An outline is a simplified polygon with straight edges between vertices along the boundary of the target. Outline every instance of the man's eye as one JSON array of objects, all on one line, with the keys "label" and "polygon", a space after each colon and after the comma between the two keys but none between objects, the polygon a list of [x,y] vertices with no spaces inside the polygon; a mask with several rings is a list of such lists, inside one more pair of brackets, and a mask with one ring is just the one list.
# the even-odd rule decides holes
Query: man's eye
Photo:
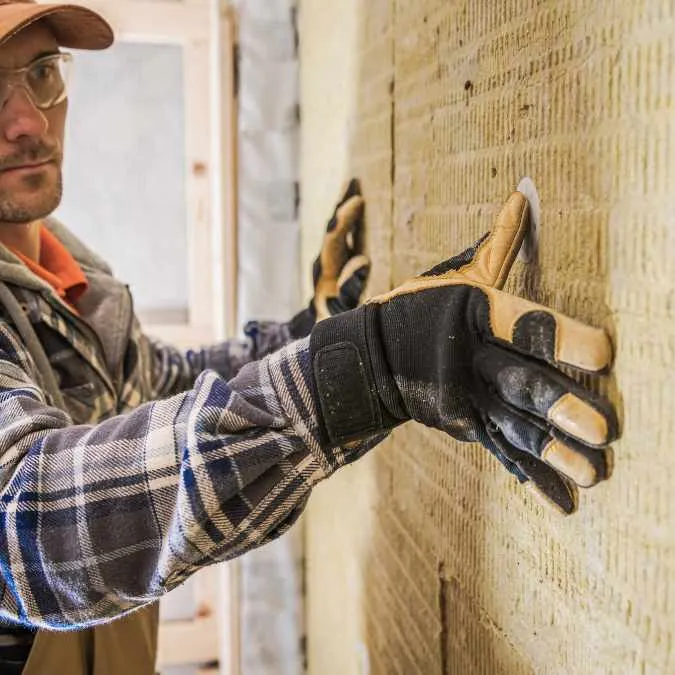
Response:
[{"label": "man's eye", "polygon": [[32,68],[30,73],[31,77],[34,81],[48,81],[54,78],[57,70],[54,64],[39,64]]}]

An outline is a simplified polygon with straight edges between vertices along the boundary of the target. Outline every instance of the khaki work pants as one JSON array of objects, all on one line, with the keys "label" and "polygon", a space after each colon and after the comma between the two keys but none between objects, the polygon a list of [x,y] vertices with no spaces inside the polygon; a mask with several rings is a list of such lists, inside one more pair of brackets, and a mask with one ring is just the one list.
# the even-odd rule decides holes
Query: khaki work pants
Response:
[{"label": "khaki work pants", "polygon": [[54,632],[40,631],[37,635],[22,675],[153,675],[155,671],[159,609],[156,603],[108,624],[77,632]]}]

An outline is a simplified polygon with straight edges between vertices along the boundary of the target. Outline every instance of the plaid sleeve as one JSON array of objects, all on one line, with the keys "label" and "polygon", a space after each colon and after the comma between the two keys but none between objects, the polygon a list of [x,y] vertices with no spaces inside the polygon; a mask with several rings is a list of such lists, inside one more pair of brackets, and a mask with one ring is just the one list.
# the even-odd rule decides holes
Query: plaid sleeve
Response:
[{"label": "plaid sleeve", "polygon": [[45,404],[43,395],[26,373],[22,346],[0,329],[0,620],[31,626],[64,629],[97,624],[156,599],[203,566],[235,557],[282,534],[298,517],[314,484],[367,450],[376,440],[347,449],[320,446],[317,415],[310,389],[309,348],[308,339],[293,343],[263,360],[247,364],[230,383],[210,369],[200,374],[190,391],[143,405],[132,412],[93,426],[74,426],[66,414]]},{"label": "plaid sleeve", "polygon": [[251,321],[245,325],[243,339],[233,339],[206,348],[184,352],[154,339],[147,338],[151,352],[151,359],[154,365],[153,374],[153,386],[154,398],[161,398],[185,391],[192,387],[199,374],[205,370],[212,369],[226,379],[231,379],[247,363],[261,359],[289,343],[292,339],[287,323]]}]

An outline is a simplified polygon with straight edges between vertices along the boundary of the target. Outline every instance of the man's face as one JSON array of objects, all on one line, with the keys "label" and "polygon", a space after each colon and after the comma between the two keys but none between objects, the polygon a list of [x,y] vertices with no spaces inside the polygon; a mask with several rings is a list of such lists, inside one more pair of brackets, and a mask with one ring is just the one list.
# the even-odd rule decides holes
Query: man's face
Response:
[{"label": "man's face", "polygon": [[[67,100],[47,110],[38,110],[25,89],[17,86],[9,93],[9,97],[0,111],[0,224],[27,223],[43,217],[52,212],[60,203],[62,191],[61,165]],[[38,23],[27,28],[0,46],[0,80],[2,76],[1,69],[21,68],[46,55],[59,52],[56,40],[44,24]]]}]

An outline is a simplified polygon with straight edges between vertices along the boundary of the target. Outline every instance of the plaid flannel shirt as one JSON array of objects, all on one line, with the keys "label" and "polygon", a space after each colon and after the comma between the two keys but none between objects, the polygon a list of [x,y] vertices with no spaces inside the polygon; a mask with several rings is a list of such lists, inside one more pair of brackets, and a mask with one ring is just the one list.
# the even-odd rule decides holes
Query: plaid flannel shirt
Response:
[{"label": "plaid flannel shirt", "polygon": [[0,247],[0,276],[11,288],[30,320],[51,363],[67,409],[53,407],[32,358],[11,322],[0,313],[0,620],[18,626],[64,629],[94,625],[159,598],[203,566],[230,559],[280,536],[298,518],[315,483],[361,455],[379,439],[345,448],[324,447],[319,439],[317,414],[311,388],[308,339],[291,342],[285,324],[251,324],[244,339],[184,353],[146,337],[135,318],[127,288],[114,279],[106,265],[54,220],[47,225],[76,257],[89,279],[89,289],[78,303],[79,317],[5,249]]}]

